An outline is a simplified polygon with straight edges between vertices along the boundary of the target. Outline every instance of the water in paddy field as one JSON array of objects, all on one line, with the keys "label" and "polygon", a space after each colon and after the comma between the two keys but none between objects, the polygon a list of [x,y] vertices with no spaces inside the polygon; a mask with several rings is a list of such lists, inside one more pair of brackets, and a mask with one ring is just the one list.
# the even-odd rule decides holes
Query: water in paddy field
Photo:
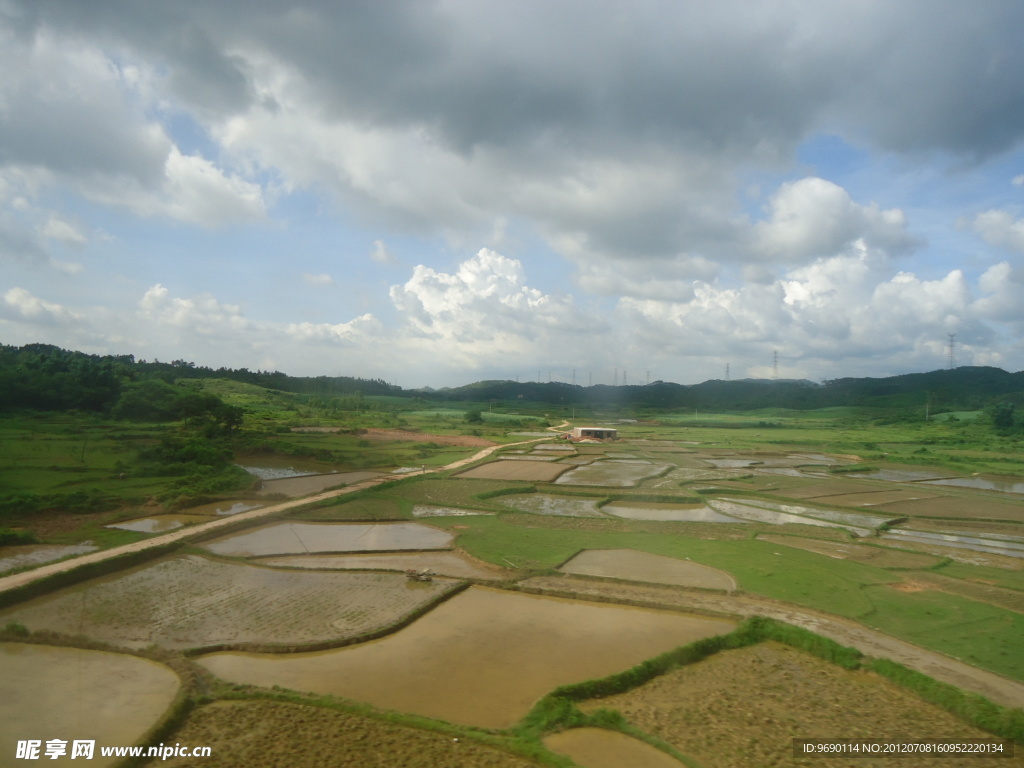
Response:
[{"label": "water in paddy field", "polygon": [[417,552],[405,554],[355,555],[314,555],[286,556],[261,559],[260,564],[323,570],[370,570],[374,569],[400,571],[429,569],[436,574],[450,577],[495,580],[508,578],[513,572],[494,566],[486,566],[458,552]]},{"label": "water in paddy field", "polygon": [[84,554],[95,551],[99,548],[91,543],[87,542],[79,545],[29,545],[7,546],[0,547],[0,573],[26,567],[39,565],[71,556]]},{"label": "water in paddy field", "polygon": [[640,502],[618,501],[607,504],[599,509],[602,513],[622,518],[637,520],[730,523],[742,523],[746,521],[719,513],[704,504],[695,504],[691,505],[653,502]]},{"label": "water in paddy field", "polygon": [[1018,558],[1024,558],[1024,543],[1019,542],[950,534],[935,533],[912,530],[892,529],[894,530],[881,534],[881,538],[937,545],[962,549],[967,549],[990,554],[998,554]]},{"label": "water in paddy field", "polygon": [[412,549],[441,549],[450,545],[454,537],[450,533],[415,523],[359,524],[337,523],[278,523],[219,539],[202,545],[213,553],[233,556],[256,557],[273,555],[407,550]]},{"label": "water in paddy field", "polygon": [[497,501],[503,504],[525,512],[547,515],[578,517],[601,517],[602,515],[598,508],[598,499],[592,499],[536,493],[529,494],[512,494],[499,497]]},{"label": "water in paddy field", "polygon": [[947,478],[924,481],[926,484],[962,487],[1016,494],[1024,494],[1024,482],[1000,479],[992,479],[981,477],[971,477],[969,478]]},{"label": "water in paddy field", "polygon": [[538,698],[559,685],[605,676],[631,667],[641,661],[694,640],[732,631],[733,622],[661,611],[533,596],[474,586],[441,605],[411,625],[383,639],[330,651],[287,655],[219,653],[201,657],[199,663],[225,680],[342,696],[381,707],[486,728],[507,728],[524,716]]},{"label": "water in paddy field", "polygon": [[641,460],[606,460],[574,468],[558,477],[555,483],[561,485],[580,485],[626,487],[634,486],[646,478],[657,475],[671,466],[664,464],[654,464]]},{"label": "water in paddy field", "polygon": [[165,514],[124,521],[104,526],[109,528],[146,533],[161,533],[202,522],[209,522],[209,517],[187,514]]},{"label": "water in paddy field", "polygon": [[[18,741],[32,739],[42,740],[59,739],[68,741],[68,754],[55,761],[41,755],[46,764],[112,766],[124,758],[102,758],[100,746],[130,746],[143,736],[164,714],[176,695],[180,685],[179,677],[170,669],[153,661],[123,654],[21,643],[0,643],[0,764],[12,765]],[[93,760],[71,759],[71,744],[74,739],[96,740]]]}]

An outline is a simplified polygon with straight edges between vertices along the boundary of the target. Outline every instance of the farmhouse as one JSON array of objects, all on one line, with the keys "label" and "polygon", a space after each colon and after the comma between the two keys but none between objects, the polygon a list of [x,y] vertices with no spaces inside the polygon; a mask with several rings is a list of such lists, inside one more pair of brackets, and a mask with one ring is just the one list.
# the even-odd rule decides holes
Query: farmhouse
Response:
[{"label": "farmhouse", "polygon": [[612,428],[590,427],[574,427],[571,435],[571,439],[581,439],[585,438],[617,440],[617,430]]}]

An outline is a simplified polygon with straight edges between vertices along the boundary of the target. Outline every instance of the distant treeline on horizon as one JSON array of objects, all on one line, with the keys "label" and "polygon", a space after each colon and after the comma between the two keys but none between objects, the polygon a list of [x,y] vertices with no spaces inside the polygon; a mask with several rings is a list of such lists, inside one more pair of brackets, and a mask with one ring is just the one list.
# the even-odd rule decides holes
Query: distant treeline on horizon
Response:
[{"label": "distant treeline on horizon", "polygon": [[977,410],[1001,401],[1024,406],[1024,372],[1011,373],[995,367],[963,367],[881,378],[840,378],[818,383],[805,380],[712,380],[691,386],[656,380],[650,384],[582,386],[559,382],[482,381],[460,387],[440,389],[406,389],[383,380],[341,376],[295,377],[276,371],[204,367],[182,360],[167,362],[138,360],[132,355],[93,355],[44,344],[30,344],[19,347],[0,345],[0,411],[13,409],[109,411],[129,383],[159,379],[171,384],[180,379],[228,379],[280,391],[323,398],[354,395],[399,397],[435,402],[503,402],[506,406],[527,402],[600,407],[614,405],[646,409],[751,410],[776,407],[802,410],[846,406],[929,409],[932,414],[956,410]]}]

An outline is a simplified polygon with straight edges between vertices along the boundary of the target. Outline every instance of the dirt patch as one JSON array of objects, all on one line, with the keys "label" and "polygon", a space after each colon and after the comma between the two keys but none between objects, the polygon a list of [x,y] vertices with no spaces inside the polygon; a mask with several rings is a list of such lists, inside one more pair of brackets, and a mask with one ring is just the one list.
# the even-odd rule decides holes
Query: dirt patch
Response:
[{"label": "dirt patch", "polygon": [[374,428],[366,430],[362,437],[372,441],[397,441],[430,442],[440,445],[479,447],[498,445],[494,442],[483,437],[458,435],[440,435],[399,430],[381,429]]},{"label": "dirt patch", "polygon": [[[664,740],[705,768],[746,768],[750,766],[793,766],[829,768],[862,763],[845,760],[792,758],[793,738],[878,738],[910,740],[939,735],[944,738],[991,738],[991,734],[967,726],[964,722],[869,672],[847,670],[777,643],[763,643],[753,647],[720,653],[706,660],[671,672],[627,693],[582,704],[583,709],[609,708],[619,710],[633,725]],[[933,757],[865,760],[873,768],[931,768],[937,764]],[[986,765],[991,761],[982,758],[956,760],[957,765]],[[1007,767],[1024,765],[1024,758],[1003,760]]]},{"label": "dirt patch", "polygon": [[921,569],[932,567],[941,562],[941,558],[921,553],[904,552],[897,549],[860,545],[851,543],[790,536],[767,534],[757,534],[757,539],[817,553],[838,559],[845,559],[884,568]]},{"label": "dirt patch", "polygon": [[247,701],[243,702],[216,702],[196,709],[177,732],[164,742],[212,747],[212,756],[194,760],[175,758],[165,761],[149,761],[148,766],[220,768],[317,768],[330,765],[334,768],[411,768],[425,766],[436,768],[534,768],[536,764],[523,758],[462,738],[386,723],[369,717],[310,706],[272,701]]},{"label": "dirt patch", "polygon": [[923,584],[919,582],[911,581],[907,581],[905,582],[898,583],[887,585],[894,589],[901,592],[910,593],[915,593],[925,591],[930,589],[929,585]]},{"label": "dirt patch", "polygon": [[724,571],[689,561],[626,549],[608,550],[585,550],[559,568],[566,573],[681,586],[732,591],[738,588],[735,579]]}]

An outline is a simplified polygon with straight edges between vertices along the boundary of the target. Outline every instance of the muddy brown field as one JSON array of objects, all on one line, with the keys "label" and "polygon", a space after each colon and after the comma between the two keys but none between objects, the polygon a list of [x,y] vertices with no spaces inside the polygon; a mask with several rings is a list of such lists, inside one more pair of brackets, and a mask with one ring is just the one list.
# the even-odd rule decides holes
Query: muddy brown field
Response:
[{"label": "muddy brown field", "polygon": [[[705,768],[733,768],[799,766],[803,768],[835,768],[864,765],[875,768],[936,768],[935,758],[868,759],[859,761],[842,758],[809,759],[792,757],[792,739],[845,738],[912,740],[926,738],[992,738],[988,733],[966,726],[962,721],[869,672],[847,670],[779,644],[769,642],[743,649],[723,652],[701,662],[672,672],[624,694],[585,702],[580,707],[586,711],[607,708],[619,710],[633,726],[666,741]],[[940,763],[961,766],[995,764],[990,759],[955,759]],[[1024,766],[1024,757],[996,760],[1000,768]]]},{"label": "muddy brown field", "polygon": [[404,574],[322,572],[277,569],[221,562],[194,555],[169,559],[114,576],[103,578],[25,603],[0,614],[0,622],[17,621],[34,631],[43,629],[88,636],[121,646],[140,648],[155,643],[167,648],[201,647],[215,644],[302,645],[361,635],[391,625],[405,615],[438,598],[456,586],[454,581],[439,579],[429,583],[409,584]]}]

